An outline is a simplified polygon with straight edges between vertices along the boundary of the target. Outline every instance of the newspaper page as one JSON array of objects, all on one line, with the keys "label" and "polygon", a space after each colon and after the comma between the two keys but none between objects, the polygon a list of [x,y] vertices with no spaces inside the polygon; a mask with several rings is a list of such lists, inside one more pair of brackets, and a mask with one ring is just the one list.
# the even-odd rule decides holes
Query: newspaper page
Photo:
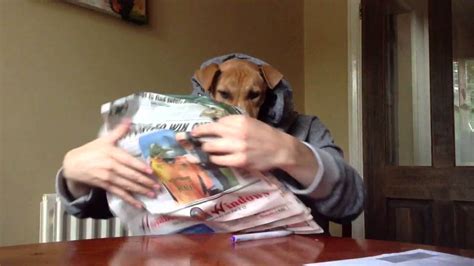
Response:
[{"label": "newspaper page", "polygon": [[213,232],[234,232],[253,229],[262,230],[285,227],[297,233],[314,232],[322,232],[321,228],[313,221],[308,208],[291,193],[274,177],[270,173],[250,172],[239,169],[220,167],[211,163],[207,155],[200,148],[203,142],[210,140],[213,136],[197,139],[188,134],[194,127],[215,121],[223,116],[243,113],[237,108],[216,102],[207,97],[174,96],[145,92],[132,95],[102,105],[101,112],[105,123],[103,133],[112,129],[126,117],[132,121],[130,132],[117,144],[132,155],[143,160],[150,165],[154,173],[150,177],[161,183],[161,188],[156,191],[156,198],[152,199],[136,194],[135,197],[144,203],[145,210],[137,210],[113,194],[107,194],[111,211],[125,223],[134,234],[208,233]]}]

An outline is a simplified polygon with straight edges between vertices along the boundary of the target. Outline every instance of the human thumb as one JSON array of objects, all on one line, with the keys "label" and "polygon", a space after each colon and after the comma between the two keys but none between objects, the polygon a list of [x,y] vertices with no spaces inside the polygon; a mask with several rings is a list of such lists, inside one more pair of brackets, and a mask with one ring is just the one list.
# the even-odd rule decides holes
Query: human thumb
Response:
[{"label": "human thumb", "polygon": [[104,137],[106,141],[113,143],[115,143],[125,136],[128,132],[130,128],[131,122],[129,119],[125,119],[111,131],[106,135]]}]

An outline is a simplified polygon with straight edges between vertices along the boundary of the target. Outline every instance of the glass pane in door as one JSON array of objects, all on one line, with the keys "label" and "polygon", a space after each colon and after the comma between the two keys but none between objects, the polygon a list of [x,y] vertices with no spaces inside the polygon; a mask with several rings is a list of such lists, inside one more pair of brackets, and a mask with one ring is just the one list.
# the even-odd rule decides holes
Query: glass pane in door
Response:
[{"label": "glass pane in door", "polygon": [[452,0],[453,50],[453,72],[455,131],[456,155],[456,165],[474,165],[474,0]]},{"label": "glass pane in door", "polygon": [[429,67],[429,43],[428,10],[428,0],[391,0],[388,12],[389,39],[388,78],[389,82],[388,103],[390,110],[389,120],[390,128],[388,137],[391,149],[389,158],[391,164],[400,165],[414,165],[427,166],[431,165],[431,133]]}]

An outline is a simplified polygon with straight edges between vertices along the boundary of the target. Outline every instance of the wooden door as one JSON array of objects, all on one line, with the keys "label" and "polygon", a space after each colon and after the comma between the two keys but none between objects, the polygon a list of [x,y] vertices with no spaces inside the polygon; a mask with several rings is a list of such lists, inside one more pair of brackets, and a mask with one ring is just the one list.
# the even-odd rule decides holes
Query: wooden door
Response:
[{"label": "wooden door", "polygon": [[[474,106],[473,72],[474,66],[463,63],[461,72],[458,62],[474,62],[474,45],[468,45],[474,34],[474,0],[362,0],[362,61],[364,172],[368,193],[367,205],[365,215],[366,237],[372,239],[384,239],[474,249],[474,161],[459,161],[460,151],[466,156],[474,156],[474,147],[471,142],[459,142],[458,115],[460,108]],[[463,48],[455,41],[460,31],[468,37],[463,39]],[[474,139],[474,129],[470,134],[467,130],[467,138]],[[459,30],[459,20],[464,20],[463,28]],[[409,30],[411,34],[404,34],[403,29]],[[474,118],[474,107],[469,115]],[[464,118],[462,126],[469,121]],[[472,95],[465,96],[466,91]],[[467,72],[470,76],[464,79]],[[407,95],[412,98],[408,102]]]}]

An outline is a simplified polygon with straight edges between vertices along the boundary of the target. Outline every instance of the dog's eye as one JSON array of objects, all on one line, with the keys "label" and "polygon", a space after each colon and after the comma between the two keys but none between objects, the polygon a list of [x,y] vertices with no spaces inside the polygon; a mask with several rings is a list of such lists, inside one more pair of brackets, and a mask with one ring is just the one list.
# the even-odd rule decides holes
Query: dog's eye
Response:
[{"label": "dog's eye", "polygon": [[218,91],[218,92],[222,98],[227,100],[228,99],[231,97],[230,93],[226,91]]},{"label": "dog's eye", "polygon": [[260,96],[260,92],[254,91],[250,91],[247,96],[247,97],[249,100],[253,100],[259,97]]}]

